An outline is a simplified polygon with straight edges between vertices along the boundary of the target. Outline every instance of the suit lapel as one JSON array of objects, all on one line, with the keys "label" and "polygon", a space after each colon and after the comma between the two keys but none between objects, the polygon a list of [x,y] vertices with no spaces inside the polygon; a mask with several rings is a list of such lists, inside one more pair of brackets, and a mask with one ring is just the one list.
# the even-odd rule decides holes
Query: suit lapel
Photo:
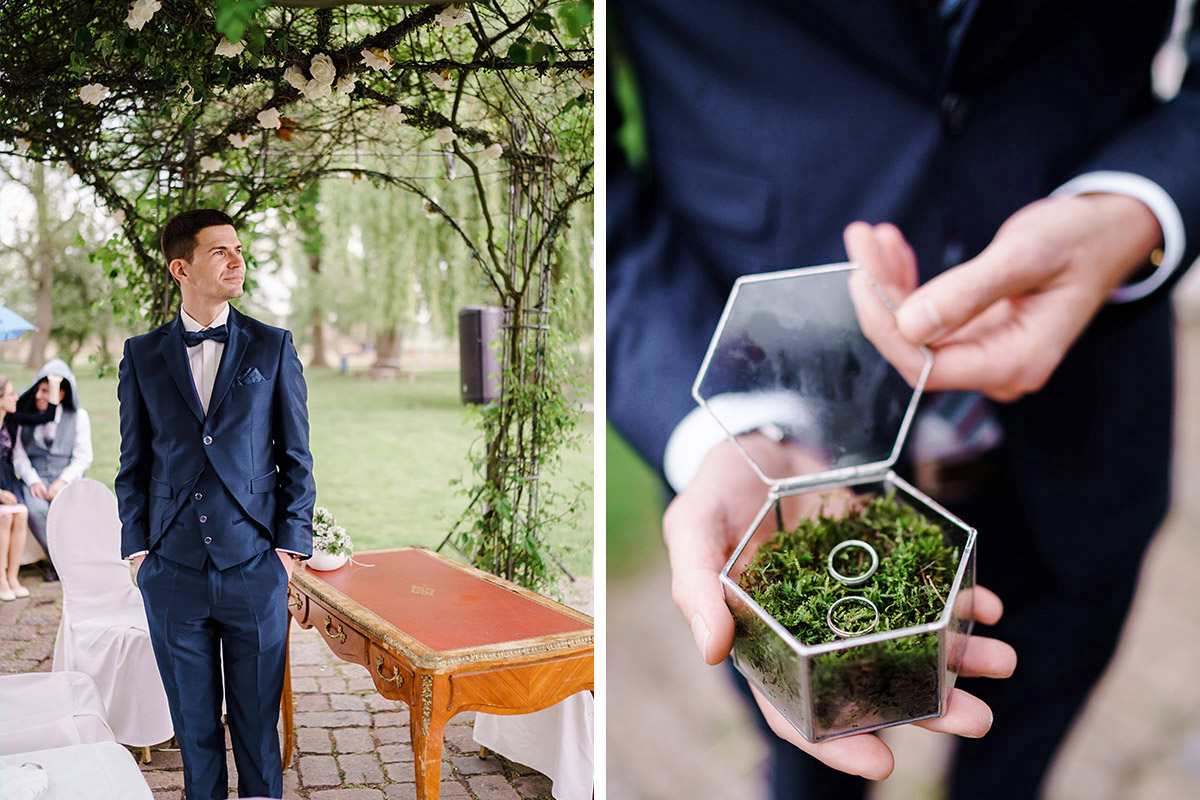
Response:
[{"label": "suit lapel", "polygon": [[181,318],[177,317],[166,334],[162,350],[168,369],[186,403],[198,420],[203,422],[204,414],[195,386],[186,352],[182,334],[183,328]]},{"label": "suit lapel", "polygon": [[209,417],[213,416],[219,408],[230,388],[244,355],[248,343],[249,335],[243,328],[244,317],[231,306],[228,321],[229,338],[224,349],[209,404]]}]

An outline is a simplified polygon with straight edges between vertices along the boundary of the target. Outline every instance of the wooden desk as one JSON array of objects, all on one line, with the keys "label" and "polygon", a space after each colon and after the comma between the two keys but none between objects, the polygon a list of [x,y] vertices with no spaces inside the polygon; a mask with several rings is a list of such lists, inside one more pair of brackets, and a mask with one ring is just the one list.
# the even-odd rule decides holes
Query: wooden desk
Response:
[{"label": "wooden desk", "polygon": [[[499,714],[527,713],[548,707],[579,691],[594,690],[593,624],[591,618],[513,584],[419,547],[359,553],[354,558],[372,567],[350,563],[330,573],[296,569],[289,584],[289,612],[303,628],[317,627],[329,648],[341,659],[366,666],[380,695],[409,704],[418,796],[422,800],[438,798],[444,726],[454,714],[470,709]],[[286,676],[283,701],[285,770],[294,744],[290,670]]]}]

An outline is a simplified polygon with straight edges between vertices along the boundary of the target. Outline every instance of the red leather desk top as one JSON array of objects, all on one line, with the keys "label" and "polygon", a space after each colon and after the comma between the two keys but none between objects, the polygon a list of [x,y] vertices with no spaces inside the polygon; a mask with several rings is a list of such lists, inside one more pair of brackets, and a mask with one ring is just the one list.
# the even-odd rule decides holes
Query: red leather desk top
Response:
[{"label": "red leather desk top", "polygon": [[420,549],[357,553],[354,560],[375,566],[362,566],[351,562],[336,570],[325,572],[309,571],[307,577],[321,580],[435,652],[442,652],[530,639],[548,635],[590,630],[590,624],[500,584],[494,583],[460,566]]}]

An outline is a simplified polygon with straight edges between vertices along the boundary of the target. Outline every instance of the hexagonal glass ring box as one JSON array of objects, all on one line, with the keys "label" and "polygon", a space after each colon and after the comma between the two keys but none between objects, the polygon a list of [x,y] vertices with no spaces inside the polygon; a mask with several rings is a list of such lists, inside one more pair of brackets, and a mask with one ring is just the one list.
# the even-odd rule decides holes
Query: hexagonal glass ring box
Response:
[{"label": "hexagonal glass ring box", "polygon": [[[944,715],[972,625],[976,532],[893,472],[933,359],[923,347],[924,367],[913,389],[862,334],[854,301],[892,307],[885,294],[853,263],[743,276],[734,286],[693,387],[693,395],[725,431],[769,489],[768,498],[721,573],[726,601],[736,621],[733,663],[811,743]],[[941,529],[943,546],[958,557],[940,615],[919,625],[890,630],[876,630],[806,646],[758,604],[738,582],[758,546],[784,529],[785,517],[828,507],[830,494],[844,498],[889,497],[920,512]],[[804,457],[787,460],[800,474],[780,474],[776,465],[757,462],[735,435],[754,428],[801,449]],[[825,553],[812,553],[816,563],[823,563]],[[846,597],[859,593],[847,585]]]}]

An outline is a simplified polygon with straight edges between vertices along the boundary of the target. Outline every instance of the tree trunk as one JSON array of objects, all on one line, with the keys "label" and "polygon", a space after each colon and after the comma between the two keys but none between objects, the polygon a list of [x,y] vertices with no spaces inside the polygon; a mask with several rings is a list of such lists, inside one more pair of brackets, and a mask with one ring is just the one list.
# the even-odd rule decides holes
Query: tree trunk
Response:
[{"label": "tree trunk", "polygon": [[44,164],[36,163],[33,169],[33,176],[30,188],[35,203],[37,232],[36,261],[31,275],[37,287],[36,302],[35,330],[25,368],[31,370],[37,370],[44,364],[49,334],[53,323],[52,300],[54,256],[52,245],[52,224],[47,206]]},{"label": "tree trunk", "polygon": [[376,361],[372,368],[372,375],[383,377],[398,377],[401,373],[400,356],[402,341],[402,335],[397,329],[377,332],[376,339]]},{"label": "tree trunk", "polygon": [[[312,337],[313,353],[310,366],[323,368],[329,366],[325,351],[325,343],[324,328],[322,320],[323,314],[322,309],[319,303],[314,302],[312,310]],[[319,255],[311,255],[309,261],[310,271],[314,277],[314,284],[320,273],[321,259]]]}]

